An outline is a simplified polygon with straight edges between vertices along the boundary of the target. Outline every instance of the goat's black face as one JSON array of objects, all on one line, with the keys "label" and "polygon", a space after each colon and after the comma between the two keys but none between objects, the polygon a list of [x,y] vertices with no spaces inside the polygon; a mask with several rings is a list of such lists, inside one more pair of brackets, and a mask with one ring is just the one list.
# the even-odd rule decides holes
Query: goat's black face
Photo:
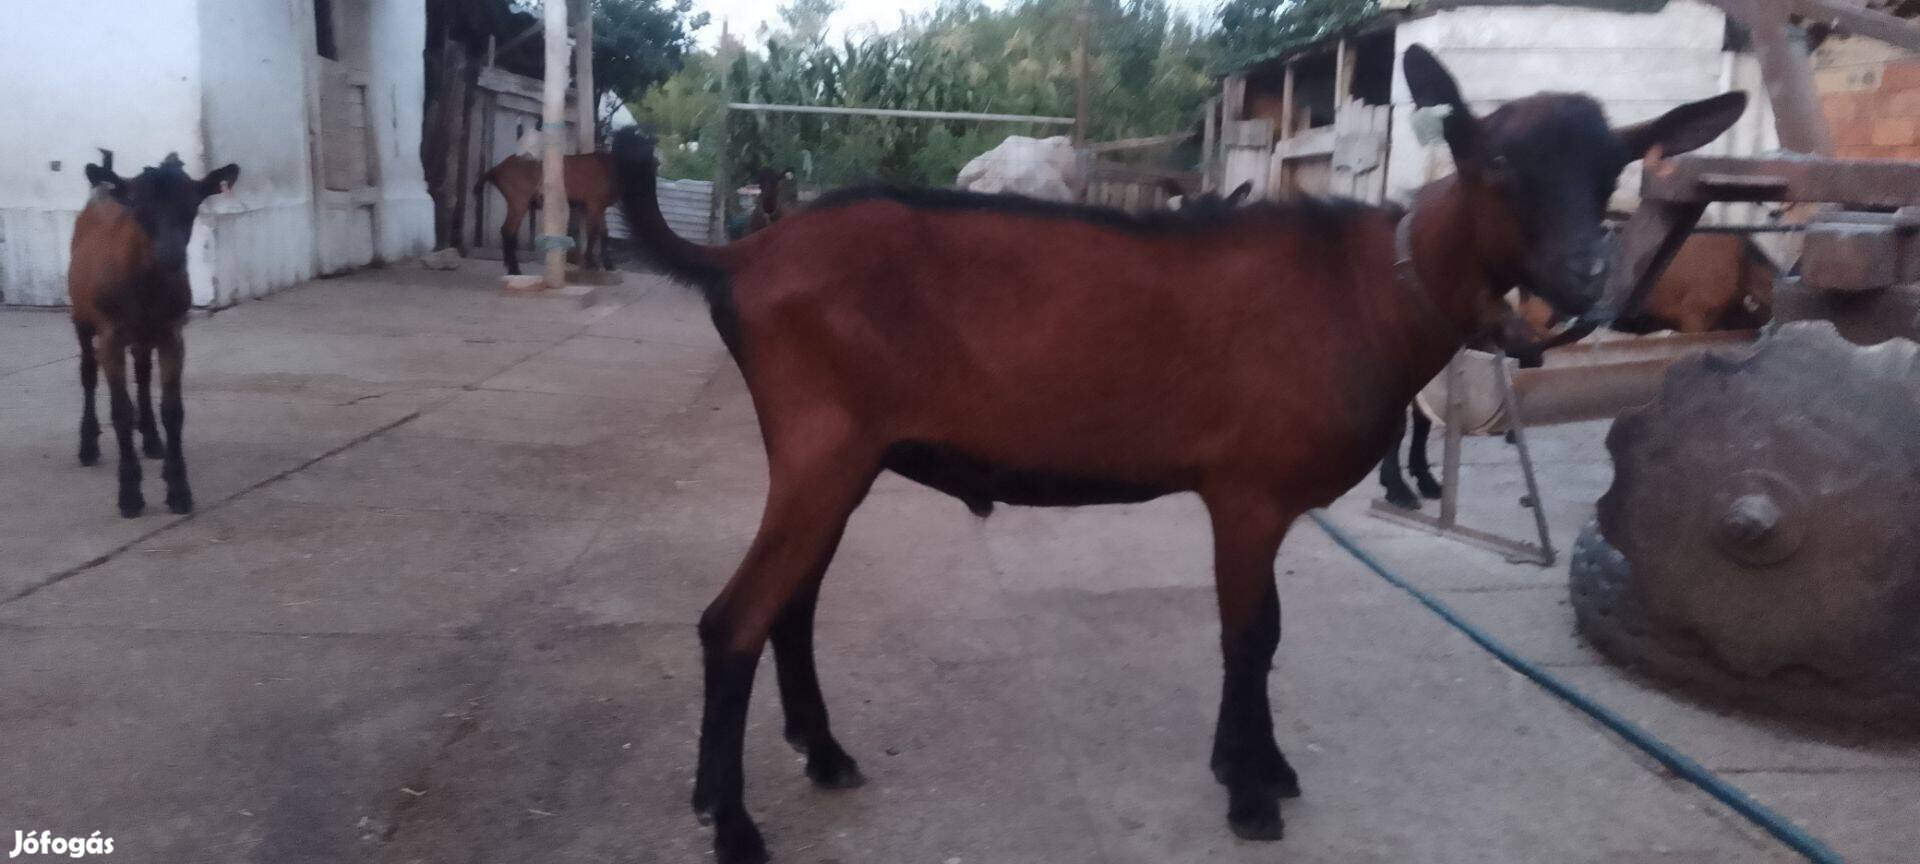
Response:
[{"label": "goat's black face", "polygon": [[187,246],[200,204],[209,196],[219,193],[236,182],[239,172],[238,165],[228,164],[197,180],[188,175],[177,154],[170,154],[159,166],[147,168],[130,180],[115,176],[110,169],[92,165],[87,166],[88,180],[98,189],[131,209],[135,219],[152,244],[153,267],[160,270],[175,270],[185,266]]},{"label": "goat's black face", "polygon": [[1635,157],[1608,125],[1601,107],[1587,96],[1555,94],[1534,96],[1505,105],[1482,121],[1483,150],[1473,178],[1508,215],[1513,249],[1487,262],[1499,290],[1516,284],[1569,314],[1585,313],[1600,296],[1612,254],[1603,225],[1606,207],[1623,169]]},{"label": "goat's black face", "polygon": [[1669,156],[1706,145],[1733,124],[1744,110],[1747,96],[1739,91],[1680,106],[1649,122],[1616,129],[1609,126],[1601,105],[1585,95],[1545,93],[1510,102],[1483,119],[1472,114],[1450,74],[1430,52],[1415,44],[1404,53],[1404,73],[1417,106],[1447,108],[1442,129],[1476,218],[1477,253],[1498,294],[1518,285],[1537,295],[1566,315],[1586,315],[1601,297],[1612,253],[1603,224],[1607,203],[1625,166],[1656,149]]}]

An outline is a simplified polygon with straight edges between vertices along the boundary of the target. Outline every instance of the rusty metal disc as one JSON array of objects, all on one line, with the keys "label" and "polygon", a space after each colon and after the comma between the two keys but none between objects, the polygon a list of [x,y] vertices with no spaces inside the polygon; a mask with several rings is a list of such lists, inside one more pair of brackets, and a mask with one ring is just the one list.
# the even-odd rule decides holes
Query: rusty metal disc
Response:
[{"label": "rusty metal disc", "polygon": [[[1629,620],[1722,674],[1753,681],[1790,681],[1845,689],[1920,688],[1920,358],[1920,347],[1904,339],[1864,348],[1846,342],[1824,321],[1785,325],[1748,351],[1709,355],[1674,366],[1656,400],[1619,418],[1607,439],[1616,478],[1598,506],[1598,530],[1632,574],[1608,599],[1613,620]],[[1591,615],[1582,631],[1615,626]],[[1582,603],[1580,567],[1576,567],[1575,605]]]}]

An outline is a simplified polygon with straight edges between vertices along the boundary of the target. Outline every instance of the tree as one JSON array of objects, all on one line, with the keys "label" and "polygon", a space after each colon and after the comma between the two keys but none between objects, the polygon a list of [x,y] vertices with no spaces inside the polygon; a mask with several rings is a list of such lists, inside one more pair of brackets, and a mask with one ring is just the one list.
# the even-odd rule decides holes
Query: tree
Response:
[{"label": "tree", "polygon": [[606,104],[605,95],[612,93],[622,101],[632,99],[667,80],[681,69],[685,57],[694,47],[692,33],[707,24],[708,13],[692,13],[692,0],[592,0],[595,104]]},{"label": "tree", "polygon": [[1372,15],[1377,8],[1376,0],[1227,0],[1220,8],[1213,40],[1220,50],[1216,72],[1224,72],[1319,39],[1356,24]]}]

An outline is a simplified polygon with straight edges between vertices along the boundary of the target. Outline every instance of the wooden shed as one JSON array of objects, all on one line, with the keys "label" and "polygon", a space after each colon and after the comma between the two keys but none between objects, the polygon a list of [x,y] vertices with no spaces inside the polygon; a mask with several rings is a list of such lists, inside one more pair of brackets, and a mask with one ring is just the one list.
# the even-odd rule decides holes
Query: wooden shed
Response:
[{"label": "wooden shed", "polygon": [[[1369,201],[1402,200],[1421,185],[1452,170],[1445,147],[1421,147],[1411,129],[1412,101],[1398,67],[1403,50],[1416,42],[1434,51],[1456,76],[1476,111],[1486,112],[1511,99],[1546,90],[1585,91],[1601,101],[1615,124],[1640,121],[1680,104],[1735,88],[1764,93],[1755,59],[1740,49],[1721,10],[1694,0],[1672,0],[1652,12],[1633,13],[1554,5],[1473,5],[1469,2],[1384,1],[1372,17],[1345,31],[1247,65],[1222,78],[1220,97],[1211,104],[1204,166],[1210,188],[1227,190],[1249,181],[1258,196],[1276,199],[1299,194],[1334,194]],[[1777,147],[1767,100],[1757,99],[1744,119],[1705,152],[1752,154]],[[1619,184],[1627,200],[1639,186],[1636,173]]]}]

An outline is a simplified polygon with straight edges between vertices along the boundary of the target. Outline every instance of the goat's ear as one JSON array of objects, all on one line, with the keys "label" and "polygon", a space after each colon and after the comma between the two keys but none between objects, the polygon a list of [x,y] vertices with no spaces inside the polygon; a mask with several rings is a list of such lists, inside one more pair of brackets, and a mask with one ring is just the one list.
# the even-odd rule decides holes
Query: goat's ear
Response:
[{"label": "goat's ear", "polygon": [[1444,108],[1448,110],[1442,122],[1442,132],[1457,165],[1463,170],[1471,166],[1478,154],[1479,124],[1466,103],[1454,78],[1429,50],[1418,44],[1412,44],[1403,54],[1403,72],[1417,108]]},{"label": "goat's ear", "polygon": [[1225,202],[1228,206],[1232,206],[1237,205],[1245,200],[1250,196],[1252,189],[1252,185],[1251,181],[1245,181],[1237,187],[1226,197]]},{"label": "goat's ear", "polygon": [[1710,143],[1735,123],[1744,112],[1749,97],[1742,90],[1732,92],[1679,106],[1654,119],[1620,128],[1615,131],[1636,159],[1658,146],[1666,157],[1687,152]]},{"label": "goat's ear", "polygon": [[200,191],[203,196],[209,196],[224,192],[236,182],[240,171],[238,164],[231,163],[207,174],[200,182]]},{"label": "goat's ear", "polygon": [[108,167],[88,163],[83,170],[90,187],[95,188],[102,188],[111,193],[119,193],[124,187],[125,181]]}]

